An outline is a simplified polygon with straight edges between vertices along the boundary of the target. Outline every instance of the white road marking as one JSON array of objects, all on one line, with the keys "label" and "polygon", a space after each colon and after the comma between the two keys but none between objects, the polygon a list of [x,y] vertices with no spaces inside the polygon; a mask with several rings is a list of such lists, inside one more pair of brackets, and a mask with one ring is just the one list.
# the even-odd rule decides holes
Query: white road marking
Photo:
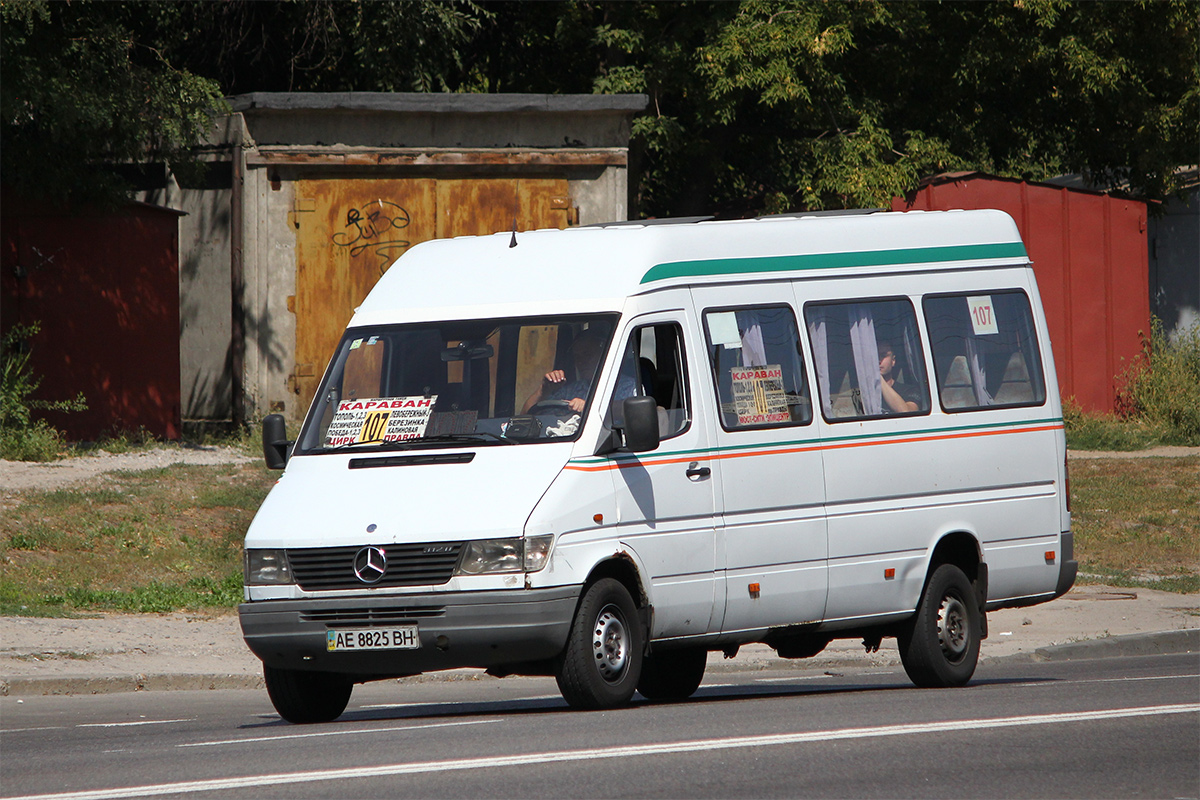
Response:
[{"label": "white road marking", "polygon": [[498,719],[490,719],[443,723],[438,723],[422,725],[395,726],[380,728],[358,729],[342,729],[309,733],[233,739],[176,744],[178,748],[215,746],[220,745],[282,741],[309,738],[387,732],[391,733],[421,730],[432,728],[473,725],[500,722]]},{"label": "white road marking", "polygon": [[195,717],[188,719],[156,720],[135,721],[131,722],[101,723],[85,723],[76,725],[77,728],[86,728],[97,727],[102,728],[125,727],[179,723],[195,721]]},{"label": "white road marking", "polygon": [[376,704],[355,706],[356,709],[384,709],[400,711],[425,707],[443,707],[448,705],[467,706],[483,703],[493,704],[502,702],[506,703],[551,700],[561,700],[561,694],[549,694],[540,696],[520,697],[508,699],[490,698],[474,702],[468,701],[448,701],[440,702]]},{"label": "white road marking", "polygon": [[785,682],[809,680],[814,680],[827,679],[834,676],[824,675],[796,676],[769,678],[756,678],[755,681],[767,683],[772,682]]},{"label": "white road marking", "polygon": [[62,730],[66,729],[66,726],[46,726],[44,727],[18,728],[12,729],[6,729],[0,730],[0,735],[5,735],[14,733],[18,733],[51,730]]},{"label": "white road marking", "polygon": [[1193,679],[1200,678],[1200,674],[1188,674],[1184,675],[1170,675],[1092,679],[1036,681],[1025,682],[1010,685],[1020,687],[1034,687],[1038,688],[1053,687],[1060,687],[1065,685],[1080,684],[1134,682],[1164,680]]},{"label": "white road marking", "polygon": [[350,780],[482,769],[492,771],[499,768],[674,754],[827,742],[840,740],[1018,727],[1168,715],[1200,712],[1200,704],[1170,705],[984,719],[962,720],[735,737],[514,755],[493,755],[473,758],[270,774],[15,797],[6,800],[113,800],[164,795],[249,789],[340,780]]}]

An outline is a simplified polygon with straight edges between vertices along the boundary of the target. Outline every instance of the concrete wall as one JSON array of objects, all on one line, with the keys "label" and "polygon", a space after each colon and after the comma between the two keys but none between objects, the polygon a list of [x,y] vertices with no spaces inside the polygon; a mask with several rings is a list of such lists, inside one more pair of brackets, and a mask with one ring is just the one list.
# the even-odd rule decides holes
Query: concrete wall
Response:
[{"label": "concrete wall", "polygon": [[1187,330],[1192,326],[1200,324],[1200,187],[1193,185],[1187,192],[1184,199],[1173,199],[1164,204],[1162,216],[1151,216],[1149,224],[1150,278],[1151,311],[1162,320],[1165,332],[1169,335]]},{"label": "concrete wall", "polygon": [[628,210],[628,146],[632,117],[647,105],[644,95],[599,96],[399,94],[379,93],[258,93],[229,98],[234,113],[220,120],[200,152],[212,165],[208,181],[187,187],[171,181],[167,188],[143,193],[140,199],[187,213],[179,222],[181,331],[180,336],[181,391],[184,423],[253,422],[276,410],[298,420],[305,410],[291,407],[288,380],[295,367],[296,319],[288,304],[296,292],[297,246],[293,216],[296,212],[295,180],[318,177],[565,177],[579,225],[627,219]]}]

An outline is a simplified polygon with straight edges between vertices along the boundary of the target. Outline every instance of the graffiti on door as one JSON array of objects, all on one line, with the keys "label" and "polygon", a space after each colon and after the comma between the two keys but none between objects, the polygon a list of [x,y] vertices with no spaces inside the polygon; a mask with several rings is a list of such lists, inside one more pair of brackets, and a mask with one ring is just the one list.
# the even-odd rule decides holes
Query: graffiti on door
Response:
[{"label": "graffiti on door", "polygon": [[332,241],[336,246],[349,248],[350,258],[356,258],[366,251],[379,260],[379,271],[381,276],[387,268],[410,244],[409,240],[401,238],[394,232],[408,227],[411,220],[407,210],[395,203],[380,199],[346,210],[344,229],[333,234]]}]

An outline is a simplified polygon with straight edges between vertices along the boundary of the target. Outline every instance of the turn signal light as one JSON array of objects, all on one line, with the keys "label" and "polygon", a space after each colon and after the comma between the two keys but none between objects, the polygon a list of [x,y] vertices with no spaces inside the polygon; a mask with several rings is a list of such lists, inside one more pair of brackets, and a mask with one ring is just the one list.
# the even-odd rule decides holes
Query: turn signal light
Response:
[{"label": "turn signal light", "polygon": [[886,568],[884,571],[884,575],[885,579],[890,580],[895,578],[895,568]]},{"label": "turn signal light", "polygon": [[750,598],[757,598],[760,593],[760,583],[752,583],[748,586]]},{"label": "turn signal light", "polygon": [[1046,551],[1044,555],[1047,562],[1054,562],[1056,557],[1056,551],[1050,550]]}]

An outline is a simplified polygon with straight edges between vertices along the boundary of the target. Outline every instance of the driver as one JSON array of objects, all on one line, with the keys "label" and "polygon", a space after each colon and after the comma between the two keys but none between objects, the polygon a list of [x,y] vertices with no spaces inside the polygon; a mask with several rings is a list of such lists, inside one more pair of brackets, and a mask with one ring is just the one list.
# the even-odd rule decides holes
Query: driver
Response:
[{"label": "driver", "polygon": [[[604,349],[605,339],[598,333],[587,331],[577,337],[570,349],[574,364],[575,380],[568,381],[564,370],[556,369],[546,373],[540,386],[526,401],[522,408],[522,413],[527,413],[540,402],[551,400],[565,401],[567,406],[576,413],[582,413]],[[620,376],[614,398],[619,401],[636,394],[636,384],[627,376]]]}]

